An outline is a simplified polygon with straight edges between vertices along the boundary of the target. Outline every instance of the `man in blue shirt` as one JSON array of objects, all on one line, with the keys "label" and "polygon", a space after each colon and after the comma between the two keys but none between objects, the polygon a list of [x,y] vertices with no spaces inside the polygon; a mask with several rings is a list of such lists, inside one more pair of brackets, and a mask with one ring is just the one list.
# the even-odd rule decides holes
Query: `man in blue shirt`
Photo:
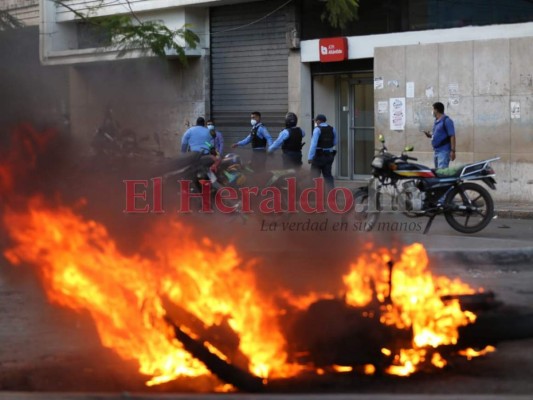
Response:
[{"label": "man in blue shirt", "polygon": [[215,150],[221,158],[224,156],[223,152],[224,142],[222,134],[215,128],[214,120],[210,118],[207,122],[207,127],[209,130],[211,134]]},{"label": "man in blue shirt", "polygon": [[306,133],[301,128],[296,126],[298,121],[296,114],[290,112],[285,115],[285,123],[286,129],[283,130],[273,144],[269,146],[268,151],[269,155],[277,149],[281,147],[283,152],[282,158],[283,162],[283,169],[298,168],[302,166],[302,140]]},{"label": "man in blue shirt", "polygon": [[187,130],[182,138],[181,147],[181,152],[185,153],[189,150],[195,152],[199,152],[202,154],[209,154],[211,150],[211,146],[212,138],[210,131],[205,127],[205,119],[202,117],[198,117],[195,125]]},{"label": "man in blue shirt", "polygon": [[444,114],[444,105],[439,102],[433,103],[433,113],[435,120],[432,133],[430,135],[429,131],[423,131],[427,137],[432,139],[431,143],[434,151],[434,161],[436,169],[444,168],[448,168],[450,160],[454,161],[456,157],[456,142],[454,124],[451,118]]},{"label": "man in blue shirt", "polygon": [[266,166],[266,148],[273,144],[272,138],[267,129],[261,122],[261,113],[257,111],[251,112],[251,122],[252,128],[250,134],[244,139],[232,145],[232,148],[244,146],[251,142],[252,147],[252,155],[250,167],[256,172],[264,171]]},{"label": "man in blue shirt", "polygon": [[311,178],[317,178],[322,174],[328,191],[334,188],[334,179],[332,175],[332,166],[336,153],[335,147],[337,143],[337,134],[335,128],[326,123],[327,120],[324,114],[318,114],[315,118],[315,127],[312,134],[311,142],[308,157],[308,161],[311,165]]}]

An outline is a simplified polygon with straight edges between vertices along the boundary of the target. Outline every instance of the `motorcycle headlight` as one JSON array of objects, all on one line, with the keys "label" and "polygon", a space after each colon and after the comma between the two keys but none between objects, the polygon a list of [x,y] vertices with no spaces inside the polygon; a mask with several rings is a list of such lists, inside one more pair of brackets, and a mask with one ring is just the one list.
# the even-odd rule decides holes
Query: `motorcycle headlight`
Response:
[{"label": "motorcycle headlight", "polygon": [[372,166],[372,167],[381,169],[382,167],[383,169],[384,161],[382,157],[374,157],[374,158],[371,164]]}]

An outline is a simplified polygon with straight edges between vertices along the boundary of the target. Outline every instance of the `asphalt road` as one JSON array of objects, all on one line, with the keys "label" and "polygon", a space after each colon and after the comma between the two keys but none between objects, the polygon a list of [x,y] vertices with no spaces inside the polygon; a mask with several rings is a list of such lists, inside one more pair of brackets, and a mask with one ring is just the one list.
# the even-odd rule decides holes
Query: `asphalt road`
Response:
[{"label": "asphalt road", "polygon": [[[415,242],[422,242],[430,254],[432,271],[452,277],[458,277],[474,286],[494,291],[499,299],[506,304],[533,307],[532,220],[495,219],[485,231],[472,235],[464,235],[451,230],[442,218],[436,220],[429,234],[424,235],[419,231],[370,233],[348,230],[334,230],[334,224],[341,220],[335,215],[313,218],[305,231],[307,217],[287,220],[296,224],[292,230],[279,218],[252,217],[245,222],[214,216],[185,217],[184,221],[200,226],[215,240],[234,243],[243,257],[255,257],[258,261],[256,268],[265,290],[281,285],[300,293],[309,290],[328,290],[338,283],[339,277],[368,240],[389,247]],[[112,352],[100,346],[94,327],[89,317],[83,313],[76,313],[47,304],[36,277],[23,267],[12,267],[3,259],[0,264],[0,390],[6,395],[13,391],[56,392],[132,392],[153,393],[183,391],[194,391],[198,382],[179,382],[149,391],[144,385],[144,379],[137,374],[135,365],[121,360]],[[483,398],[490,395],[533,395],[533,339],[501,343],[494,354],[469,362],[459,360],[451,367],[437,374],[424,374],[405,379],[382,377],[358,377],[327,385],[309,384],[309,392],[331,393],[346,392],[373,394],[413,395],[439,395],[458,396],[475,393]],[[135,219],[130,216],[116,225],[115,233],[146,223],[146,216]],[[275,221],[276,229],[268,230],[266,226],[272,227]],[[327,221],[325,229],[319,227]],[[316,229],[310,229],[314,221]]]}]

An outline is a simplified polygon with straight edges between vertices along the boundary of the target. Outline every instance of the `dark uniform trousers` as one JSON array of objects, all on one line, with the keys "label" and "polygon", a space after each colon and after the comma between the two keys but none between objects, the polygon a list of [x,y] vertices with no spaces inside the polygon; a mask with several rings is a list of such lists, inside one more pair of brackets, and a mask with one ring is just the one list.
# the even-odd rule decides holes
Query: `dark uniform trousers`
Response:
[{"label": "dark uniform trousers", "polygon": [[326,190],[328,191],[334,188],[334,179],[332,175],[332,165],[335,157],[336,151],[324,151],[320,149],[317,149],[314,157],[311,164],[311,175],[312,179],[320,177],[321,174],[325,180]]},{"label": "dark uniform trousers", "polygon": [[302,152],[300,151],[284,151],[282,155],[283,169],[301,168],[302,164]]}]

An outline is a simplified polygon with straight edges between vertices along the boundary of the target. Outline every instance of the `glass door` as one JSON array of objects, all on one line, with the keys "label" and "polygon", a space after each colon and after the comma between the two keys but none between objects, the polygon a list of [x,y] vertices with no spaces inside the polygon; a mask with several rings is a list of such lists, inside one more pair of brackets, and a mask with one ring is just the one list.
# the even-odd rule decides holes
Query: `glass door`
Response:
[{"label": "glass door", "polygon": [[375,151],[374,128],[374,89],[372,75],[368,75],[353,78],[350,83],[350,128],[352,139],[352,156],[353,154],[352,163],[353,168],[352,173],[352,179],[360,179],[371,174],[371,162]]}]

